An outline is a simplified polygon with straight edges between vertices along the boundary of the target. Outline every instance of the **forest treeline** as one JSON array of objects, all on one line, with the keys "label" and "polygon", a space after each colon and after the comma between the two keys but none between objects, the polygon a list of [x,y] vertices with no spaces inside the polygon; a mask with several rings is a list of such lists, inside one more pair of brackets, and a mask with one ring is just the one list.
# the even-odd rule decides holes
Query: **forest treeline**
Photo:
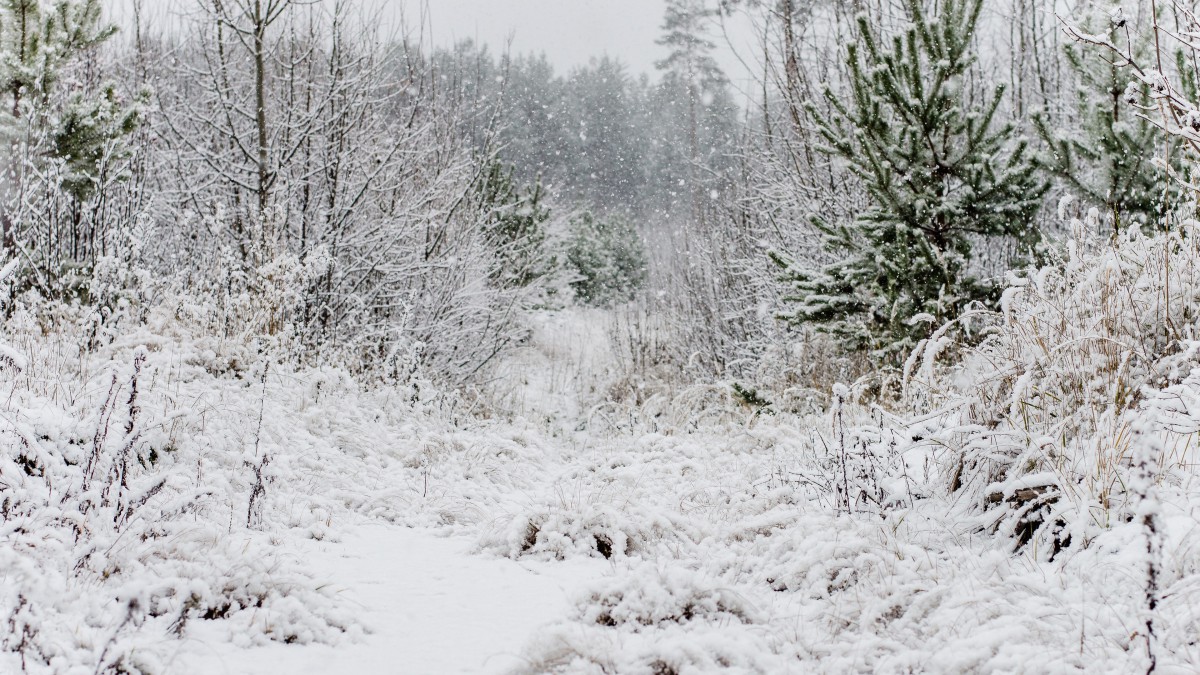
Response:
[{"label": "forest treeline", "polygon": [[[0,27],[4,100],[0,124],[7,148],[0,218],[7,257],[19,261],[8,307],[47,297],[87,307],[97,341],[110,323],[137,319],[164,296],[207,332],[261,339],[290,358],[338,364],[391,379],[427,378],[465,387],[528,334],[524,313],[579,303],[616,307],[614,339],[634,372],[696,378],[824,382],[872,373],[884,382],[922,338],[970,307],[996,307],[1005,272],[1045,260],[1062,222],[1056,203],[1073,195],[1078,214],[1095,207],[1108,228],[1157,227],[1187,192],[1164,176],[1186,174],[1187,143],[1155,117],[1152,85],[1129,68],[1151,51],[1149,5],[1124,11],[1083,3],[1066,20],[1036,1],[859,2],[670,0],[660,28],[664,57],[653,74],[634,74],[614,56],[559,73],[545,56],[510,54],[468,42],[441,49],[425,43],[421,26],[387,28],[362,6],[273,0],[196,2],[162,26],[145,17],[138,2],[118,31],[99,0],[5,0]],[[724,22],[737,13],[759,29],[759,89],[741,101],[713,57]],[[1164,56],[1185,97],[1193,85],[1184,45]]]}]

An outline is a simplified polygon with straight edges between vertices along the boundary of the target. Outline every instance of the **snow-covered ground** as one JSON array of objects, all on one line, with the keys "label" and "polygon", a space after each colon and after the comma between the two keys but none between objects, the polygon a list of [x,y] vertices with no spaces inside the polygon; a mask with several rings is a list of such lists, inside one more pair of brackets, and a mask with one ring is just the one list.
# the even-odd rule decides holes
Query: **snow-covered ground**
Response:
[{"label": "snow-covered ground", "polygon": [[505,673],[523,664],[519,648],[543,627],[566,617],[572,590],[603,574],[605,565],[595,560],[577,560],[562,564],[530,560],[520,561],[475,555],[471,538],[369,521],[347,526],[348,532],[336,542],[297,539],[286,542],[289,553],[302,559],[319,583],[325,584],[352,610],[365,629],[364,637],[354,643],[336,646],[317,644],[297,646],[274,643],[249,647],[236,646],[224,628],[215,624],[201,626],[178,646],[178,653],[170,661],[166,673],[207,673],[236,675],[358,673]]},{"label": "snow-covered ground", "polygon": [[[589,313],[546,318],[524,352],[505,365],[510,391],[490,407],[475,399],[381,384],[365,386],[334,369],[290,367],[235,341],[194,336],[168,316],[155,318],[82,357],[71,330],[47,333],[19,315],[10,324],[9,345],[25,363],[6,371],[9,392],[3,406],[6,519],[0,537],[0,599],[10,617],[0,670],[63,673],[493,673],[1132,672],[1146,669],[1144,539],[1138,523],[1110,523],[1054,554],[994,533],[996,515],[938,483],[939,450],[926,447],[875,456],[862,448],[912,444],[922,425],[882,425],[878,412],[846,405],[821,414],[761,414],[716,385],[658,389],[637,402],[606,399],[603,382],[620,376],[603,352],[604,316]],[[1160,672],[1193,672],[1198,663],[1200,519],[1192,481],[1160,486],[1163,559],[1155,641]],[[852,492],[853,509],[841,504],[843,468],[877,472],[880,509]]]}]

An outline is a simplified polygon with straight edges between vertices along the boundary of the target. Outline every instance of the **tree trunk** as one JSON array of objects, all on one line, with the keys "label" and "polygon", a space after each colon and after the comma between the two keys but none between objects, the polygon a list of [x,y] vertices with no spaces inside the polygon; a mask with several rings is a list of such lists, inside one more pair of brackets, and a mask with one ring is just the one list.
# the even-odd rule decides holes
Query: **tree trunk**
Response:
[{"label": "tree trunk", "polygon": [[269,18],[264,14],[261,0],[256,0],[253,30],[255,75],[256,120],[257,134],[257,190],[258,214],[261,221],[263,245],[269,240],[267,217],[266,213],[269,205],[269,192],[268,133],[266,109],[266,76],[265,35]]}]

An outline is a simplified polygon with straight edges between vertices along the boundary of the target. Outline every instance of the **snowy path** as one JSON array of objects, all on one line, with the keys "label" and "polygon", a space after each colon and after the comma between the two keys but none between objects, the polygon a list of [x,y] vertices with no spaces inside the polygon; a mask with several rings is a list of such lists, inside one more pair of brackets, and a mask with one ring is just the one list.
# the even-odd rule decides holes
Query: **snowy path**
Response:
[{"label": "snowy path", "polygon": [[214,625],[195,629],[167,672],[256,675],[272,673],[352,674],[502,673],[520,663],[520,649],[544,625],[566,615],[573,590],[584,580],[600,576],[607,567],[602,561],[580,560],[552,563],[520,562],[471,554],[472,540],[464,537],[441,537],[431,532],[367,523],[349,532],[340,543],[307,541],[302,554],[315,575],[335,583],[353,606],[361,607],[360,620],[370,632],[361,642],[337,646],[273,644],[239,649]]}]

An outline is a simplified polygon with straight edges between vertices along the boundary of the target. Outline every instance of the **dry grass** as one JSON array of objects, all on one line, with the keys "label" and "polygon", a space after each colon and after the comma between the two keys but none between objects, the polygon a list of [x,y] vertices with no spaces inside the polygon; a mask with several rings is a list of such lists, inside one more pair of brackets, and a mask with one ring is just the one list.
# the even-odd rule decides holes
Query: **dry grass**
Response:
[{"label": "dry grass", "polygon": [[[922,441],[938,450],[950,491],[970,488],[987,504],[1007,504],[1013,512],[997,522],[1027,540],[1030,526],[1063,521],[1066,511],[1089,512],[1098,526],[1110,524],[1114,508],[1127,509],[1126,477],[1135,447],[1153,436],[1163,476],[1190,466],[1188,437],[1163,422],[1154,402],[1189,375],[1197,348],[1194,325],[1200,312],[1200,224],[1184,221],[1174,231],[1150,238],[1134,230],[1106,240],[1099,235],[1095,216],[1072,223],[1072,237],[1058,261],[1024,277],[1012,276],[999,314],[973,312],[944,328],[917,348],[906,367],[906,402],[915,409],[933,410],[934,432]],[[963,357],[959,363],[940,358],[942,350],[957,350]]]}]

